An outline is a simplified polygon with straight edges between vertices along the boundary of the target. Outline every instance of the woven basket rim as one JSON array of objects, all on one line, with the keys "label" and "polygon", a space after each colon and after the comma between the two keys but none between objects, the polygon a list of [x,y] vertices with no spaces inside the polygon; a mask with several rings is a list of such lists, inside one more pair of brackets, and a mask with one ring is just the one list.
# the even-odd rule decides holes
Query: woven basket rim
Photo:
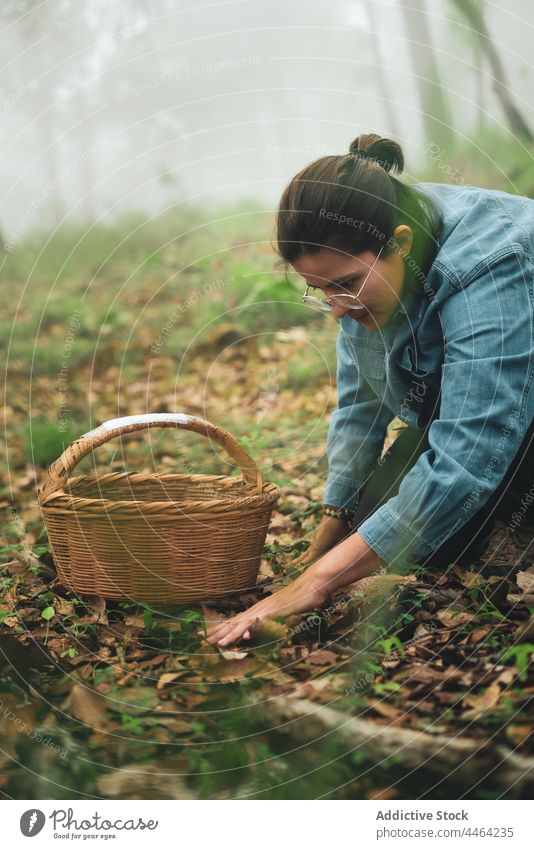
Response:
[{"label": "woven basket rim", "polygon": [[219,474],[195,473],[155,472],[147,473],[130,471],[104,472],[92,471],[68,478],[67,485],[71,485],[82,480],[101,480],[113,477],[122,478],[140,479],[145,481],[151,479],[162,480],[182,478],[190,479],[219,480],[225,480],[243,488],[254,489],[254,485],[249,483],[244,483],[242,477],[231,476]]},{"label": "woven basket rim", "polygon": [[[108,483],[111,479],[121,478],[134,481],[145,482],[152,480],[164,482],[181,478],[200,484],[202,482],[213,484],[224,481],[230,490],[238,488],[245,493],[241,496],[226,499],[222,497],[200,500],[190,498],[179,500],[150,501],[141,499],[120,500],[79,496],[59,489],[41,505],[43,511],[56,509],[61,512],[100,515],[105,512],[115,512],[119,511],[141,513],[145,512],[154,515],[160,513],[188,514],[194,511],[195,515],[201,513],[208,514],[240,511],[240,508],[256,506],[260,509],[275,502],[280,494],[280,488],[275,484],[264,480],[262,493],[258,493],[252,485],[243,483],[242,479],[229,476],[179,473],[164,473],[114,472],[102,474],[95,471],[67,479],[67,487],[83,481]],[[221,488],[221,496],[225,495],[225,490]]]}]

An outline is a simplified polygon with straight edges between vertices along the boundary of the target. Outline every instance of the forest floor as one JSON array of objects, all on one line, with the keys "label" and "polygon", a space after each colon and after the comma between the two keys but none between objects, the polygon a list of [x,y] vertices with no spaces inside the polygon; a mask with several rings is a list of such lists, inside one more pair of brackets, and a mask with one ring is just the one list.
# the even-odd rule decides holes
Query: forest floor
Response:
[{"label": "forest floor", "polygon": [[[534,561],[527,559],[508,576],[484,576],[473,568],[419,569],[403,577],[384,573],[340,591],[328,608],[266,624],[247,647],[224,652],[212,647],[197,633],[206,623],[243,609],[296,575],[292,562],[306,547],[319,520],[326,468],[325,445],[328,415],[335,406],[335,325],[302,318],[292,299],[284,312],[269,312],[283,291],[271,275],[251,283],[249,268],[270,258],[269,250],[242,248],[233,256],[231,287],[202,303],[200,322],[183,320],[183,309],[172,327],[181,347],[162,332],[171,310],[166,297],[154,302],[158,266],[151,266],[125,291],[119,274],[112,313],[109,277],[93,279],[88,309],[82,281],[66,282],[60,298],[36,309],[18,292],[17,338],[11,339],[4,427],[8,451],[0,499],[4,511],[0,611],[0,729],[5,742],[0,782],[6,795],[16,798],[397,798],[522,797],[534,784]],[[71,439],[110,417],[148,411],[180,411],[202,416],[228,429],[256,459],[266,479],[279,485],[282,493],[271,520],[256,590],[240,596],[206,604],[161,607],[76,595],[59,582],[35,494],[48,465]],[[193,433],[153,431],[110,442],[98,450],[97,468],[137,471],[200,471],[227,474],[222,457]],[[178,294],[185,306],[201,280],[223,280],[224,266],[214,262]],[[58,432],[58,409],[68,399],[68,432]],[[61,380],[66,338],[73,337],[64,384]],[[243,299],[252,284],[255,293],[242,314]],[[71,320],[79,302],[82,318],[78,329]]]}]

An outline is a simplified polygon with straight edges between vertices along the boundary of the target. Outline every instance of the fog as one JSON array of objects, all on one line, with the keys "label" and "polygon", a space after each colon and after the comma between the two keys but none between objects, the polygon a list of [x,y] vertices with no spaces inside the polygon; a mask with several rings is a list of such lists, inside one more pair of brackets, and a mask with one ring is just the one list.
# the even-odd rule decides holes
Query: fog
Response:
[{"label": "fog", "polygon": [[[210,205],[245,197],[273,205],[287,180],[307,162],[323,154],[345,152],[352,138],[365,130],[394,135],[405,146],[409,176],[428,167],[429,143],[447,149],[449,141],[482,131],[486,122],[507,128],[490,69],[456,4],[435,0],[417,2],[346,0],[312,2],[300,0],[225,0],[221,2],[110,0],[28,2],[4,0],[1,4],[1,180],[0,231],[12,245],[34,229],[48,230],[65,220],[102,218],[133,210],[153,212],[187,201]],[[507,4],[484,3],[485,19],[500,56],[516,106],[532,127],[532,26],[527,20],[528,0],[515,0]],[[440,91],[446,102],[438,105]]]}]

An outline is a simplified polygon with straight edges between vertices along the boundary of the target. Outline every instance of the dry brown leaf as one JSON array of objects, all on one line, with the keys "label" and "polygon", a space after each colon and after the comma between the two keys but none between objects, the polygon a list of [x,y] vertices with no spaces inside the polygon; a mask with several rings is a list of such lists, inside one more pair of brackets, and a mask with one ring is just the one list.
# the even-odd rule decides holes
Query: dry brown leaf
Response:
[{"label": "dry brown leaf", "polygon": [[507,686],[511,684],[516,679],[516,674],[513,667],[506,667],[498,676],[495,682],[502,683]]},{"label": "dry brown leaf", "polygon": [[140,629],[144,629],[145,623],[142,615],[136,614],[132,614],[127,616],[125,620],[125,624],[130,627]]},{"label": "dry brown leaf", "polygon": [[95,621],[99,623],[108,624],[108,620],[106,612],[106,601],[103,597],[95,595],[87,595],[85,599],[93,617],[95,617]]},{"label": "dry brown leaf", "polygon": [[291,516],[286,516],[274,510],[272,520],[269,526],[269,533],[272,534],[278,535],[291,532],[293,528],[291,518]]},{"label": "dry brown leaf", "polygon": [[163,664],[169,658],[168,654],[159,654],[154,657],[143,660],[137,663],[137,669],[142,669],[149,668],[153,666],[157,666]]},{"label": "dry brown leaf", "polygon": [[82,679],[87,680],[93,677],[94,673],[94,668],[91,663],[87,663],[82,665],[77,668],[77,673]]},{"label": "dry brown leaf", "polygon": [[55,598],[54,605],[57,614],[63,616],[72,616],[74,608],[73,603],[65,599],[58,597]]},{"label": "dry brown leaf", "polygon": [[437,612],[436,617],[444,625],[451,628],[458,627],[465,623],[470,622],[475,618],[475,614],[464,611],[455,610],[450,608],[445,608]]},{"label": "dry brown leaf", "polygon": [[181,671],[164,673],[159,677],[156,687],[156,689],[161,690],[168,684],[172,683],[177,679],[183,677],[185,669]]},{"label": "dry brown leaf", "polygon": [[[480,573],[476,572],[463,572],[461,571],[456,573],[460,580],[463,585],[467,588],[471,588],[479,586],[484,583],[484,577]],[[456,566],[455,569],[456,572]]]},{"label": "dry brown leaf", "polygon": [[217,648],[220,654],[224,659],[229,661],[236,660],[242,660],[247,657],[249,653],[245,651],[241,651],[228,649],[224,649],[217,646]]},{"label": "dry brown leaf", "polygon": [[414,579],[413,575],[405,576],[393,573],[388,573],[384,572],[361,579],[348,586],[346,591],[363,592],[364,596],[361,603],[366,603],[391,593],[401,584],[408,583]]},{"label": "dry brown leaf", "polygon": [[332,679],[324,677],[318,679],[305,681],[298,685],[292,696],[296,698],[307,698],[313,701],[318,701],[324,704],[330,703],[334,699],[339,697],[334,691]]},{"label": "dry brown leaf", "polygon": [[471,694],[465,697],[462,704],[470,710],[465,710],[462,714],[462,718],[476,718],[482,715],[496,706],[501,696],[501,689],[498,683],[494,682],[480,694]]},{"label": "dry brown leaf", "polygon": [[529,571],[518,571],[516,577],[516,583],[525,594],[534,594],[534,573]]},{"label": "dry brown leaf", "polygon": [[191,735],[192,730],[190,722],[173,716],[162,715],[161,717],[158,717],[158,724],[163,726],[174,735]]},{"label": "dry brown leaf", "polygon": [[372,709],[380,715],[393,721],[396,720],[405,715],[405,711],[390,704],[384,700],[377,699],[375,700],[367,700],[368,707]]},{"label": "dry brown leaf", "polygon": [[318,649],[320,650],[311,651],[305,662],[312,665],[329,666],[339,660],[339,656],[330,650],[324,649]]},{"label": "dry brown leaf", "polygon": [[218,625],[225,621],[228,617],[223,613],[215,608],[211,607],[207,605],[203,604],[201,607],[202,614],[203,614],[206,626],[208,628]]},{"label": "dry brown leaf", "polygon": [[201,675],[201,681],[225,681],[229,682],[240,680],[246,677],[252,677],[256,674],[260,677],[267,677],[269,673],[279,668],[271,664],[267,664],[260,658],[252,655],[240,660],[225,660],[217,649],[206,643],[202,643],[202,650],[190,658],[190,667]]},{"label": "dry brown leaf", "polygon": [[79,683],[75,683],[70,694],[70,708],[73,716],[85,724],[97,730],[104,730],[109,728],[109,722],[105,717],[108,704],[106,697],[87,686]]},{"label": "dry brown leaf", "polygon": [[369,792],[366,796],[367,799],[374,800],[387,800],[398,797],[399,791],[393,787],[388,787],[384,788],[380,788]]},{"label": "dry brown leaf", "polygon": [[534,733],[533,725],[515,724],[511,724],[506,727],[506,735],[514,746],[520,746],[526,743]]},{"label": "dry brown leaf", "polygon": [[3,621],[6,626],[12,628],[19,624],[20,624],[18,616],[14,615],[15,616],[10,616],[6,617]]},{"label": "dry brown leaf", "polygon": [[254,629],[253,633],[261,638],[262,642],[274,642],[285,639],[289,636],[289,628],[286,622],[278,622],[274,620],[266,619],[259,623]]},{"label": "dry brown leaf", "polygon": [[403,679],[404,683],[409,684],[414,682],[421,683],[441,683],[443,679],[443,672],[435,669],[427,665],[410,666],[406,675]]},{"label": "dry brown leaf", "polygon": [[[105,797],[130,800],[153,799],[190,799],[194,798],[180,775],[161,770],[157,764],[141,763],[123,767],[100,776],[97,782],[98,789]],[[187,768],[181,765],[177,765],[176,772],[181,771],[185,772]]]},{"label": "dry brown leaf", "polygon": [[490,632],[492,630],[490,626],[483,626],[474,629],[469,636],[469,644],[477,644],[483,642],[486,637]]}]

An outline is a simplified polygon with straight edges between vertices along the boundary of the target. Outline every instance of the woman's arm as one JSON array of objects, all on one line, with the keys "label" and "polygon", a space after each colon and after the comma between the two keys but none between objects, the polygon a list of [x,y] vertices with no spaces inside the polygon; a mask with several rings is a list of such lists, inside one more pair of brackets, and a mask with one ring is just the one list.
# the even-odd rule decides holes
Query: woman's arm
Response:
[{"label": "woman's arm", "polygon": [[340,327],[336,342],[338,404],[330,419],[327,441],[328,475],[323,497],[324,503],[342,507],[354,508],[357,504],[358,491],[363,485],[382,448],[388,425],[394,415],[376,395],[359,372],[354,341]]},{"label": "woman's arm", "polygon": [[358,534],[354,533],[332,549],[287,586],[238,615],[220,624],[207,629],[207,641],[225,648],[243,637],[248,638],[252,629],[264,620],[278,616],[286,616],[306,612],[324,604],[335,590],[368,576],[383,566],[376,554]]},{"label": "woman's arm", "polygon": [[439,307],[445,345],[445,357],[442,372],[440,407],[438,417],[430,426],[428,436],[430,446],[404,477],[397,494],[360,525],[359,532],[367,542],[389,564],[399,567],[422,560],[463,526],[484,504],[502,480],[534,416],[534,353],[533,349],[534,271],[530,258],[519,248],[516,252],[497,257],[463,287],[454,289]]}]

